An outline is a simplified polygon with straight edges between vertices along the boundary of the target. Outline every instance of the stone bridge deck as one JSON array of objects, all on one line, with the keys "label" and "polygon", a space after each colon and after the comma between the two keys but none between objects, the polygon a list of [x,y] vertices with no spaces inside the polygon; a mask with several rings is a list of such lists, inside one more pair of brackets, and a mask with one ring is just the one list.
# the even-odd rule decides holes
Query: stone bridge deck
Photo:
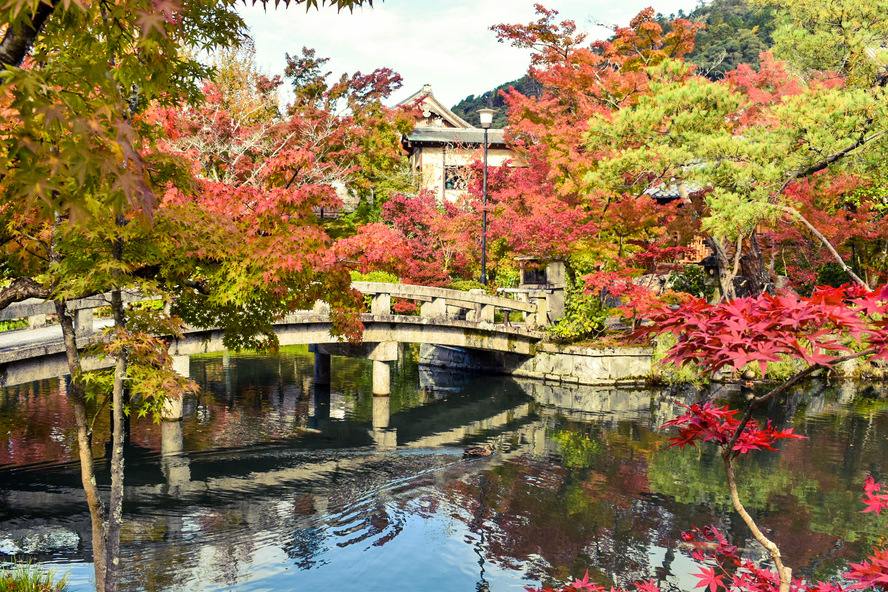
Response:
[{"label": "stone bridge deck", "polygon": [[[310,344],[318,356],[341,355],[365,357],[384,364],[396,359],[397,343],[431,344],[532,356],[543,334],[535,330],[541,323],[538,303],[433,287],[363,282],[356,282],[352,285],[370,298],[370,312],[362,315],[365,330],[362,344],[345,344],[330,333],[331,325],[327,310],[321,305],[313,311],[302,311],[290,314],[275,324],[275,330],[281,345]],[[54,309],[52,302],[35,300],[14,304],[0,311],[0,319],[29,318],[33,328],[0,333],[0,365],[5,372],[0,384],[7,385],[35,379],[34,366],[38,366],[40,377],[58,376],[67,372],[63,358],[64,346],[59,325],[38,326]],[[110,325],[110,319],[93,319],[93,309],[108,305],[108,299],[101,295],[68,303],[75,314],[75,323],[79,341],[84,344],[96,338],[101,329]],[[221,330],[194,328],[170,345],[170,354],[179,357],[224,350]],[[420,304],[420,316],[392,314],[392,298],[411,300]],[[186,359],[179,367],[180,371],[188,371]],[[502,315],[502,322],[494,323],[498,312]],[[139,300],[139,295],[130,295],[129,301]],[[389,392],[380,382],[381,392]],[[22,370],[22,362],[31,362]]]}]

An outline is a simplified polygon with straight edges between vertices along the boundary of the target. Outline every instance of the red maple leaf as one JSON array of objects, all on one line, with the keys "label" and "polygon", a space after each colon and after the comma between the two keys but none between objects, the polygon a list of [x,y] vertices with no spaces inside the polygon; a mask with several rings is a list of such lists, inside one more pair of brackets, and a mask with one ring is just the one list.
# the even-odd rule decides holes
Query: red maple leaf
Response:
[{"label": "red maple leaf", "polygon": [[701,581],[694,587],[709,588],[710,592],[716,592],[717,589],[725,586],[722,581],[725,575],[721,574],[717,574],[714,567],[705,568],[704,566],[699,574],[693,574]]}]

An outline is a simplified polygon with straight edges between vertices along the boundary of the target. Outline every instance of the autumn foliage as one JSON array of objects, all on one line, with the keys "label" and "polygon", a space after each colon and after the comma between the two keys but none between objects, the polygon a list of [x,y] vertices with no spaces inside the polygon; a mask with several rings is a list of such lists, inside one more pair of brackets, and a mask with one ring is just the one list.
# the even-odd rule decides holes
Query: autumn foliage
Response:
[{"label": "autumn foliage", "polygon": [[382,208],[382,217],[399,235],[409,248],[410,256],[405,262],[404,279],[411,283],[436,286],[446,285],[455,277],[464,277],[471,275],[468,271],[470,259],[478,251],[473,239],[479,230],[476,215],[459,204],[446,201],[439,204],[431,192],[421,192],[414,196],[395,194]]},{"label": "autumn foliage", "polygon": [[668,355],[666,360],[679,364],[693,362],[706,372],[716,372],[727,366],[739,371],[750,363],[757,363],[764,375],[769,363],[780,361],[782,355],[801,358],[810,366],[829,366],[841,360],[842,353],[857,357],[863,352],[872,355],[872,359],[888,358],[888,285],[870,293],[857,287],[845,285],[838,288],[821,287],[809,298],[789,294],[774,296],[766,294],[756,297],[742,298],[714,305],[697,298],[674,310],[663,309],[649,317],[652,324],[639,330],[638,337],[669,332],[679,339]]},{"label": "autumn foliage", "polygon": [[[650,90],[651,82],[662,75],[654,70],[663,60],[679,58],[692,49],[695,25],[676,19],[668,32],[655,22],[652,8],[639,13],[626,28],[616,28],[612,40],[588,43],[573,21],[557,21],[557,12],[536,4],[539,20],[525,25],[498,25],[492,28],[500,40],[532,51],[529,75],[543,87],[539,97],[527,97],[513,90],[505,95],[509,114],[508,138],[526,162],[525,171],[509,173],[502,183],[494,173],[491,183],[493,205],[492,230],[495,236],[502,236],[514,253],[572,261],[580,253],[590,253],[610,269],[623,257],[636,250],[628,241],[662,239],[669,223],[676,213],[671,205],[660,209],[650,197],[588,184],[586,174],[611,153],[611,148],[589,148],[588,135],[590,118],[607,115],[635,103]],[[694,226],[685,221],[686,230]]]}]

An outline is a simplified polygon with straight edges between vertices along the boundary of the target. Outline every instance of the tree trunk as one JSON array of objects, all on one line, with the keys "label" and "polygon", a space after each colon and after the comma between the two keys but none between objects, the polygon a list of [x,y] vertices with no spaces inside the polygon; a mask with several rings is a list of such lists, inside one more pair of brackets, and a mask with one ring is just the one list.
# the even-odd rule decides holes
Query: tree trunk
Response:
[{"label": "tree trunk", "polygon": [[744,282],[745,295],[752,296],[757,296],[766,292],[773,294],[774,290],[774,286],[767,268],[764,262],[756,237],[756,232],[753,231],[748,240],[748,249],[742,255],[740,259],[740,266],[741,272]]},{"label": "tree trunk", "polygon": [[[111,487],[108,514],[108,558],[105,575],[105,592],[116,592],[118,588],[119,570],[120,532],[122,521],[122,510],[124,471],[124,460],[123,455],[125,435],[124,396],[125,380],[127,372],[127,357],[125,351],[117,357],[114,374],[112,400],[113,425],[111,467]],[[125,328],[125,315],[121,292],[118,287],[111,292],[113,314],[116,328],[121,329]]]},{"label": "tree trunk", "polygon": [[[42,1],[37,5],[29,21],[18,26],[9,26],[0,42],[0,66],[9,66],[16,67],[20,66],[31,49],[38,35],[58,4],[59,0]],[[0,86],[4,83],[5,79],[0,79]]]},{"label": "tree trunk", "polygon": [[752,533],[755,539],[766,548],[774,562],[779,578],[779,592],[790,592],[792,570],[783,564],[780,551],[776,544],[765,536],[742,504],[737,489],[731,456],[733,452],[728,447],[722,454],[725,467],[730,496],[735,509]]},{"label": "tree trunk", "polygon": [[720,296],[719,300],[730,300],[736,297],[736,292],[734,286],[734,280],[735,276],[732,263],[724,246],[719,240],[712,237],[707,237],[706,241],[713,252],[716,260],[720,292]]},{"label": "tree trunk", "polygon": [[106,592],[104,578],[106,570],[107,557],[105,544],[106,534],[104,523],[105,514],[102,501],[97,485],[91,447],[92,443],[92,432],[86,409],[86,401],[85,390],[80,378],[81,368],[74,324],[64,301],[55,300],[54,304],[63,334],[67,363],[71,380],[67,390],[74,410],[78,439],[78,448],[81,472],[81,479],[90,514],[91,524],[93,557],[97,592]]},{"label": "tree trunk", "polygon": [[[97,592],[105,592],[104,577],[107,560],[105,513],[95,476],[95,467],[92,455],[92,427],[87,411],[85,387],[81,377],[82,370],[76,336],[76,329],[73,317],[67,308],[65,300],[55,299],[53,302],[62,332],[66,358],[70,379],[67,391],[73,407],[78,438],[78,451],[81,473],[81,480],[90,515],[94,569]],[[54,219],[53,235],[47,245],[47,255],[51,265],[58,265],[61,259],[56,246],[55,230],[62,222],[61,216],[57,213]],[[45,297],[49,298],[58,285],[54,279]],[[33,285],[28,284],[27,288],[34,289]]]},{"label": "tree trunk", "polygon": [[[106,564],[105,584],[105,592],[117,592],[119,576],[120,532],[122,521],[122,505],[124,486],[124,460],[123,455],[125,435],[124,392],[127,372],[128,350],[125,348],[117,354],[114,374],[112,396],[113,430],[111,465],[111,487],[108,514],[108,560]],[[125,310],[119,281],[111,291],[111,306],[116,331],[126,330]],[[115,261],[121,262],[123,258],[123,239],[117,238],[113,244],[112,251]],[[116,223],[121,227],[125,222],[122,216],[118,216]],[[117,270],[114,275],[119,276],[121,271]]]}]

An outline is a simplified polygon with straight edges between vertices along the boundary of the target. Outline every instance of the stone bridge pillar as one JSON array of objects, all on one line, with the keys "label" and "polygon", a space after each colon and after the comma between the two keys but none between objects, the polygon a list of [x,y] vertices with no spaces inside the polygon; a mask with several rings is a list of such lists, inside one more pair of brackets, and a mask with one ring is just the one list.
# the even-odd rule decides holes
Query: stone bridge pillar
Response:
[{"label": "stone bridge pillar", "polygon": [[322,352],[320,348],[316,345],[309,345],[309,351],[314,353],[314,385],[329,385],[331,381],[331,358],[330,354]]},{"label": "stone bridge pillar", "polygon": [[[183,417],[183,401],[181,397],[168,398],[161,413],[162,420],[166,421],[180,421]],[[172,355],[173,362],[172,366],[174,371],[178,374],[186,378],[190,377],[190,356],[184,355]]]},{"label": "stone bridge pillar", "polygon": [[318,385],[314,384],[311,389],[311,402],[309,406],[308,428],[320,431],[328,430],[331,414],[331,393],[329,385]]},{"label": "stone bridge pillar", "polygon": [[172,355],[173,363],[173,370],[180,375],[187,378],[190,376],[190,356],[186,355]]},{"label": "stone bridge pillar", "polygon": [[369,353],[367,357],[373,361],[373,385],[372,389],[374,395],[389,395],[391,391],[391,371],[390,367],[392,362],[398,359],[398,342],[384,342],[376,345]]},{"label": "stone bridge pillar", "polygon": [[373,395],[380,395],[387,396],[391,393],[390,362],[374,360],[372,374],[372,389]]}]

